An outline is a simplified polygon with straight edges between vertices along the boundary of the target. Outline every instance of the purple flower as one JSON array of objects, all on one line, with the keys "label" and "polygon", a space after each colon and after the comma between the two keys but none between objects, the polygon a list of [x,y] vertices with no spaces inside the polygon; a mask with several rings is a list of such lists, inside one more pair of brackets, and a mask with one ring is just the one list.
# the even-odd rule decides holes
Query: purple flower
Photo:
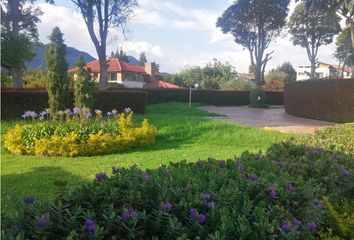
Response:
[{"label": "purple flower", "polygon": [[96,180],[98,181],[102,181],[106,179],[107,178],[107,174],[105,173],[97,173],[96,176]]},{"label": "purple flower", "polygon": [[240,170],[241,170],[245,167],[244,166],[240,160],[239,159],[236,163],[236,167]]},{"label": "purple flower", "polygon": [[92,117],[92,113],[90,112],[85,112],[84,115],[84,117],[88,118]]},{"label": "purple flower", "polygon": [[257,176],[255,175],[250,175],[249,178],[251,181],[256,181],[257,180]]},{"label": "purple flower", "polygon": [[124,222],[128,222],[131,219],[135,218],[137,216],[137,212],[130,208],[131,209],[125,210],[123,211],[125,212],[123,212],[121,217]]},{"label": "purple flower", "polygon": [[201,199],[205,201],[211,200],[210,199],[210,194],[204,193],[206,194],[201,194]]},{"label": "purple flower", "polygon": [[172,204],[168,202],[169,203],[164,203],[160,204],[160,208],[159,209],[164,212],[166,212],[170,211],[173,207],[173,205]]},{"label": "purple flower", "polygon": [[206,220],[206,216],[203,214],[198,214],[197,219],[198,217],[198,221],[201,223],[204,223]]},{"label": "purple flower", "polygon": [[199,160],[195,162],[195,164],[197,167],[201,167],[204,166],[204,161],[200,160]]},{"label": "purple flower", "polygon": [[225,160],[218,160],[218,164],[221,166],[224,166],[225,164]]},{"label": "purple flower", "polygon": [[349,177],[350,176],[350,172],[349,171],[345,166],[341,165],[340,164],[338,168],[340,172],[343,177]]},{"label": "purple flower", "polygon": [[42,215],[37,221],[35,225],[37,227],[35,228],[41,229],[47,226],[48,224],[48,216],[44,215]]},{"label": "purple flower", "polygon": [[288,224],[284,224],[281,226],[281,230],[285,233],[289,233],[291,230],[289,225]]},{"label": "purple flower", "polygon": [[33,111],[25,111],[23,115],[20,117],[25,118],[29,118],[30,117],[35,118],[39,115],[35,112]]},{"label": "purple flower", "polygon": [[313,201],[313,205],[317,207],[318,206],[322,206],[323,202],[324,201],[316,199]]},{"label": "purple flower", "polygon": [[107,112],[107,116],[112,116],[114,114],[111,112]]},{"label": "purple flower", "polygon": [[73,109],[73,113],[76,114],[80,114],[81,113],[81,109],[76,107],[74,108]]},{"label": "purple flower", "polygon": [[292,182],[288,182],[287,185],[287,190],[290,191],[294,190],[295,188],[294,184]]},{"label": "purple flower", "polygon": [[115,175],[115,173],[119,173],[122,169],[118,167],[114,166],[112,166],[112,171]]},{"label": "purple flower", "polygon": [[92,219],[86,219],[85,224],[85,228],[89,234],[94,234],[96,230],[96,225]]},{"label": "purple flower", "polygon": [[48,113],[47,111],[43,111],[38,115],[42,116],[46,116]]},{"label": "purple flower", "polygon": [[147,173],[149,172],[144,171],[141,175],[141,179],[144,181],[148,181],[150,178],[149,174]]},{"label": "purple flower", "polygon": [[45,120],[44,119],[44,116],[40,116],[38,119],[41,121]]},{"label": "purple flower", "polygon": [[316,230],[317,227],[316,223],[312,222],[310,223],[308,223],[307,226],[310,232],[311,231],[312,232]]},{"label": "purple flower", "polygon": [[198,216],[198,212],[197,209],[193,208],[190,208],[189,210],[189,214],[191,218],[196,218]]},{"label": "purple flower", "polygon": [[268,187],[268,194],[271,198],[275,198],[278,194],[275,188],[274,187],[270,187],[269,189]]},{"label": "purple flower", "polygon": [[215,207],[215,203],[213,202],[209,202],[204,205],[206,209],[213,209]]},{"label": "purple flower", "polygon": [[259,160],[260,156],[258,155],[257,154],[254,158],[254,160],[257,160],[255,161]]},{"label": "purple flower", "polygon": [[132,111],[131,108],[128,107],[124,109],[124,111],[127,115],[128,114]]},{"label": "purple flower", "polygon": [[293,223],[296,225],[301,225],[302,223],[300,220],[296,219],[295,219]]},{"label": "purple flower", "polygon": [[30,205],[28,204],[33,204],[35,201],[35,197],[33,196],[25,196],[24,200],[25,204]]}]

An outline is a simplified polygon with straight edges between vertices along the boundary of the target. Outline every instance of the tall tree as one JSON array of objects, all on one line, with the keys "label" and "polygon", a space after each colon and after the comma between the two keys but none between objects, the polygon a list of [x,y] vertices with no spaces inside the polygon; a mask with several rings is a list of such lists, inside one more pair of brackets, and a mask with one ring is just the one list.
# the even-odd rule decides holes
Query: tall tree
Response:
[{"label": "tall tree", "polygon": [[306,49],[307,54],[311,65],[311,69],[310,78],[315,78],[315,71],[317,62],[317,58],[318,50],[320,46],[330,44],[333,40],[334,35],[340,32],[341,28],[339,23],[340,19],[334,12],[330,11],[325,11],[317,9],[310,9],[306,8],[305,3],[299,3],[296,7],[293,13],[290,17],[288,25],[289,27],[289,32],[292,36],[292,40],[294,45],[298,45]]},{"label": "tall tree", "polygon": [[[301,0],[306,2],[307,8],[312,9],[319,9],[321,10],[334,12],[345,18],[347,27],[350,27],[351,33],[351,41],[353,51],[354,49],[354,19],[353,21],[354,13],[354,1],[352,0]],[[352,67],[352,76],[354,76],[354,54],[352,54],[353,59],[351,61]]]},{"label": "tall tree", "polygon": [[114,54],[113,50],[111,53],[111,57],[113,58],[117,58],[125,62],[129,63],[129,59],[126,53],[127,52],[124,52],[122,48],[118,51],[118,48]]},{"label": "tall tree", "polygon": [[65,59],[66,49],[66,45],[64,44],[63,35],[59,28],[55,27],[49,37],[50,43],[46,47],[46,55],[45,53],[47,68],[47,79],[46,86],[49,98],[49,106],[53,114],[59,110],[63,110],[66,106],[67,100],[67,95],[69,84],[69,79],[67,73],[68,65]]},{"label": "tall tree", "polygon": [[107,39],[109,28],[114,27],[120,27],[124,29],[126,23],[132,14],[134,7],[137,6],[137,0],[70,0],[79,8],[84,20],[88,30],[91,39],[94,45],[99,59],[100,69],[99,90],[106,90],[108,85],[106,51]]},{"label": "tall tree", "polygon": [[141,65],[145,65],[143,64],[147,62],[147,59],[145,53],[146,52],[141,52],[139,56],[139,61]]},{"label": "tall tree", "polygon": [[77,71],[76,79],[74,79],[74,97],[75,107],[81,108],[83,107],[92,108],[93,106],[93,100],[94,82],[90,69],[86,69],[85,66],[85,62],[82,55],[81,54],[77,62],[77,66],[79,69],[78,73]]},{"label": "tall tree", "polygon": [[272,52],[264,53],[273,39],[280,35],[281,31],[286,24],[286,19],[288,11],[289,0],[238,0],[233,3],[223,14],[217,21],[217,26],[221,28],[224,33],[231,33],[235,38],[235,42],[241,45],[249,51],[252,66],[254,66],[256,82],[259,85],[264,84],[264,73],[267,62],[271,59]]},{"label": "tall tree", "polygon": [[152,63],[155,73],[156,71],[157,73],[160,72],[160,64],[155,62],[154,60]]},{"label": "tall tree", "polygon": [[342,77],[346,66],[351,66],[353,65],[354,57],[354,53],[351,38],[351,31],[350,27],[347,27],[346,29],[341,32],[338,36],[336,40],[336,50],[334,55],[339,61],[341,65],[342,63]]},{"label": "tall tree", "polygon": [[38,7],[34,7],[29,4],[34,1],[24,0],[9,0],[1,2],[1,66],[9,70],[12,76],[14,88],[23,88],[22,71],[25,67],[25,62],[32,60],[35,55],[34,46],[38,41],[38,33],[36,24],[40,21],[39,17],[42,13]]}]

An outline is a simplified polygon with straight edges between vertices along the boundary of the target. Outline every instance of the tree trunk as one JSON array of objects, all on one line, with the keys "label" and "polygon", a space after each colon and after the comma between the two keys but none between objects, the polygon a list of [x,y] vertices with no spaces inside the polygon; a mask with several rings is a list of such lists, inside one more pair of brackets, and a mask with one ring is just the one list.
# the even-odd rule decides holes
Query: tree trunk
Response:
[{"label": "tree trunk", "polygon": [[[353,52],[354,50],[354,24],[353,20],[351,20],[350,24],[351,34],[352,46]],[[352,62],[351,66],[352,64],[351,69],[351,78],[354,78],[354,52],[353,53],[352,51],[351,58]]]},{"label": "tree trunk", "polygon": [[100,73],[99,83],[98,87],[100,91],[105,90],[107,90],[108,84],[107,67],[106,57],[105,52],[104,52],[99,55]]},{"label": "tree trunk", "polygon": [[257,63],[255,67],[255,73],[254,71],[255,77],[255,82],[257,86],[262,86],[262,69],[260,65],[260,64]]},{"label": "tree trunk", "polygon": [[316,59],[311,59],[311,68],[310,79],[314,79],[315,77],[316,63]]},{"label": "tree trunk", "polygon": [[12,70],[13,84],[14,87],[17,88],[23,88],[22,74],[21,70]]}]

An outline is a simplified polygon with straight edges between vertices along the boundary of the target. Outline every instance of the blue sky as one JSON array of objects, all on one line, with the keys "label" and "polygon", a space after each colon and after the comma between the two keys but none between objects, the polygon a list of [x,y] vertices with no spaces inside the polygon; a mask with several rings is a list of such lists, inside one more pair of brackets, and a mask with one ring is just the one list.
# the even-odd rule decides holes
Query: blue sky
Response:
[{"label": "blue sky", "polygon": [[[129,32],[124,38],[118,29],[111,29],[108,44],[107,56],[112,51],[122,46],[129,54],[138,57],[139,53],[145,51],[149,61],[154,60],[159,63],[163,72],[175,73],[188,66],[203,65],[215,58],[225,62],[229,62],[240,72],[246,72],[250,63],[249,53],[240,46],[234,43],[232,36],[223,34],[215,25],[217,19],[232,2],[231,0],[138,0],[139,5],[128,25]],[[97,55],[81,16],[70,2],[66,0],[57,0],[55,6],[44,3],[38,3],[44,13],[38,26],[41,41],[46,43],[51,30],[55,26],[59,26],[63,32],[67,45],[87,52],[96,57]],[[308,61],[305,49],[293,46],[285,30],[283,36],[271,45],[269,50],[276,50],[269,64],[268,69],[276,66],[285,61],[290,61],[295,67],[299,65],[307,65]],[[331,44],[320,48],[318,60],[331,63],[337,63],[332,57],[335,45]],[[293,1],[290,6],[291,12],[295,5]]]}]

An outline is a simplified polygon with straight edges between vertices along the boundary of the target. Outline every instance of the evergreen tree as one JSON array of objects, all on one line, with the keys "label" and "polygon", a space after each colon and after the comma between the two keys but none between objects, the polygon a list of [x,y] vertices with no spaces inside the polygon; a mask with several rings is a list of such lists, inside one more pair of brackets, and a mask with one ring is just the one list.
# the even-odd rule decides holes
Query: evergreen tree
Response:
[{"label": "evergreen tree", "polygon": [[77,73],[76,78],[74,81],[74,103],[75,107],[81,108],[83,107],[92,108],[93,106],[93,100],[94,82],[93,78],[92,78],[90,69],[86,69],[85,67],[85,63],[82,54],[77,61],[77,68],[78,66],[79,70]]},{"label": "evergreen tree", "polygon": [[139,60],[142,66],[143,65],[145,65],[143,64],[147,62],[147,59],[145,53],[146,52],[142,52],[141,54],[140,52]]},{"label": "evergreen tree", "polygon": [[49,106],[53,114],[59,110],[63,110],[66,106],[67,100],[67,95],[69,83],[69,79],[67,73],[68,65],[65,59],[66,49],[66,45],[64,44],[63,35],[59,28],[55,27],[49,37],[50,43],[46,47],[46,55],[45,53],[47,68],[47,79],[46,86],[49,98]]}]

